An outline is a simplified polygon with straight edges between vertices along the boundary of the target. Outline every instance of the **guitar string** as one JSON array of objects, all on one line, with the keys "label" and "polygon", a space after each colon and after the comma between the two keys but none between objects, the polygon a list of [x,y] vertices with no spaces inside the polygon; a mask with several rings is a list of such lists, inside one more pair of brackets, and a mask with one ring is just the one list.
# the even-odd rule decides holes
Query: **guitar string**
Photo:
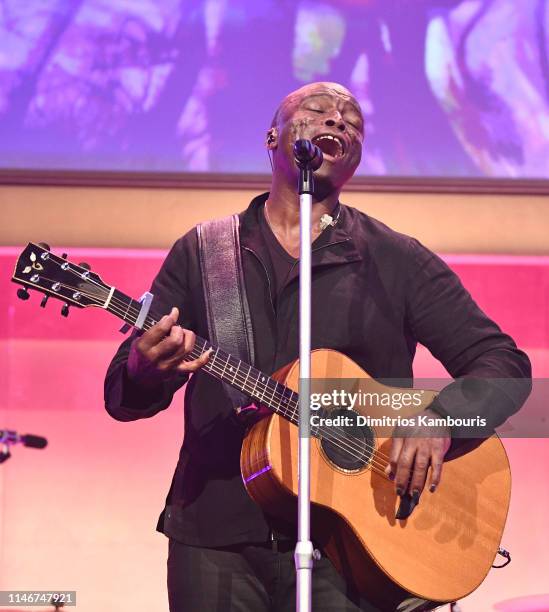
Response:
[{"label": "guitar string", "polygon": [[[377,467],[382,470],[382,474],[386,476],[384,469],[387,466],[376,458],[376,455],[383,459],[388,459],[388,456],[381,452],[375,453],[375,446],[366,443],[362,448],[348,442],[351,442],[337,435],[335,437],[326,435],[326,432],[324,432],[323,438],[331,442],[337,447],[346,452],[356,459],[362,459],[361,456],[354,455],[351,451],[355,451],[362,455],[364,454],[364,450],[370,451],[372,454],[371,464],[378,463]],[[117,302],[122,308],[127,307],[124,309],[125,315],[121,318],[126,318],[130,312],[137,319],[138,311],[131,306],[133,301],[131,297],[128,305],[113,296],[111,303]],[[289,415],[287,411],[280,403],[280,399],[277,399],[278,409],[284,412],[284,416],[289,417],[291,422],[295,419],[297,412],[293,409]],[[89,277],[85,281],[93,283],[105,292],[105,296],[108,297],[109,292],[100,284],[93,279]],[[271,401],[274,401],[279,384],[284,389],[290,389],[276,380],[275,388],[271,395]],[[92,299],[98,300],[102,298],[98,296],[81,290],[79,291],[82,295],[86,295]],[[263,387],[262,398],[257,398],[264,401],[265,390],[271,391],[268,385],[259,385]],[[69,267],[66,269],[81,279],[81,274]],[[194,349],[189,353],[190,359],[183,359],[188,361],[200,356],[200,352],[196,357],[192,356]],[[322,428],[318,427],[311,430],[322,434]],[[74,287],[61,283],[65,287],[69,289],[74,289]],[[343,442],[344,446],[337,444],[335,440]],[[236,374],[240,373],[238,367],[233,382],[236,380]],[[279,398],[285,396],[278,391]],[[259,382],[257,381],[253,391],[255,391]],[[223,375],[220,369],[217,373]],[[295,395],[294,391],[290,390],[292,395]],[[204,349],[207,343],[204,341]],[[122,310],[118,309],[120,315]],[[53,281],[50,279],[46,278],[46,280]],[[154,323],[154,319],[150,318]],[[210,366],[212,370],[214,366]],[[251,365],[249,367],[251,372]]]},{"label": "guitar string", "polygon": [[[389,459],[385,453],[378,452],[376,457],[375,448],[376,447],[367,443],[361,447],[351,443],[347,439],[343,438],[336,434],[335,437],[331,435],[327,435],[327,431],[320,427],[314,428],[313,426],[312,431],[320,434],[324,433],[321,437],[332,443],[337,447],[346,452],[353,457],[357,459],[362,459],[361,455],[363,455],[365,450],[369,451],[371,454],[371,464],[378,463],[378,467],[383,470],[383,475],[385,475],[384,469],[386,466],[379,458]],[[277,391],[279,386],[290,391],[292,396],[296,393],[284,385],[275,380],[275,387],[273,391],[268,385],[259,385],[262,390],[261,397],[257,399],[265,401],[265,391],[272,391],[271,396],[271,402],[275,401],[275,395],[279,396],[276,401],[278,409],[293,422],[297,414],[296,410],[292,410],[290,413],[280,404],[280,397],[284,397],[284,395]],[[114,308],[114,301],[122,305],[122,308],[126,307],[124,310],[125,314],[122,318],[127,317],[130,312],[137,319],[137,310],[131,307],[133,301],[130,297],[130,302],[128,305],[116,297],[112,301]],[[97,301],[101,299],[99,296],[81,290],[80,293],[89,297]],[[108,297],[108,291],[101,285],[92,279],[89,278],[85,280],[92,282],[105,292],[105,296]],[[200,356],[200,352],[195,358],[190,351],[188,361]],[[79,277],[82,276],[74,270],[66,268],[71,272]],[[236,374],[240,374],[239,368],[237,366],[237,371],[233,380],[234,383],[236,380]],[[61,283],[65,287],[69,289],[74,289],[74,287]],[[257,381],[253,391],[255,391],[258,385],[259,381]],[[223,375],[224,371],[218,370],[217,373]],[[337,444],[337,441],[341,441],[344,446]],[[359,452],[359,455],[355,455],[352,451]],[[122,311],[118,308],[120,316]],[[206,346],[206,341],[204,341],[204,349]],[[215,371],[212,365],[210,366],[213,371]],[[45,278],[47,280],[52,281],[52,279]],[[250,370],[251,371],[251,366],[248,366]],[[151,317],[153,324],[155,323]],[[243,382],[247,382],[245,378]],[[241,381],[238,382],[242,385]]]},{"label": "guitar string", "polygon": [[[347,439],[343,438],[336,434],[335,436],[327,435],[326,431],[319,427],[311,429],[321,434],[325,433],[320,437],[330,442],[356,459],[362,459],[365,450],[371,452],[371,458],[370,463],[373,469],[377,467],[377,471],[385,477],[387,477],[384,470],[386,466],[379,460],[377,456],[388,458],[385,454],[380,452],[375,453],[376,449],[375,447],[367,443],[361,447],[349,443]],[[270,389],[268,385],[260,385],[263,389],[261,395],[263,396],[257,398],[265,402],[265,390],[272,391],[271,396],[271,402],[275,401],[275,397],[279,385],[284,389],[290,390],[292,396],[295,395],[295,392],[277,381],[275,381],[275,386],[274,390]],[[114,301],[122,305],[122,308],[125,313],[124,318],[130,313],[136,317],[136,310],[131,307],[131,300],[129,305],[127,305],[119,299],[116,298],[112,301],[114,309]],[[293,410],[289,413],[280,403],[280,399],[277,399],[278,409],[293,422],[297,414],[295,410]],[[84,295],[95,301],[100,305],[99,301],[101,298],[95,294],[80,290],[79,292]],[[203,349],[195,356],[192,355],[195,349],[188,354],[189,358],[185,360],[189,361],[201,355],[208,342],[204,341]],[[60,285],[69,289],[73,289],[75,288],[60,282]],[[99,283],[94,283],[97,285],[104,291],[107,297],[109,292],[107,292]],[[236,381],[236,374],[241,374],[237,366],[237,370],[232,382]],[[222,376],[224,372],[219,367],[217,373]],[[120,307],[116,306],[119,314],[123,313]],[[46,277],[42,277],[51,282],[53,280]],[[80,276],[76,271],[71,270],[71,272]],[[356,451],[360,455],[355,455],[352,451]],[[212,364],[210,367],[215,372],[214,366]],[[338,441],[342,441],[343,445],[337,444]],[[256,390],[258,381],[254,387],[254,391]],[[279,398],[284,396],[278,392]],[[150,318],[153,322],[154,326],[154,319]],[[251,372],[251,366],[248,366]],[[245,390],[245,383],[243,386]]]},{"label": "guitar string", "polygon": [[[321,440],[324,439],[343,451],[355,459],[363,459],[365,454],[370,454],[371,459],[369,461],[373,466],[379,468],[380,472],[385,476],[384,470],[387,464],[381,461],[382,457],[388,458],[385,454],[378,450],[375,446],[366,441],[361,447],[347,438],[341,436],[331,429],[327,429],[321,426],[311,426],[311,432]],[[298,425],[297,419],[298,411],[293,409],[288,411],[282,405],[278,399],[275,403],[277,410],[289,419],[293,424]],[[218,349],[216,349],[211,360],[205,366],[211,366],[212,370],[222,376],[225,368],[215,365],[214,359]],[[205,340],[203,348],[197,350],[195,349],[188,354],[189,360],[200,356],[208,344]],[[271,378],[278,385],[287,390],[293,395],[297,395],[294,391]],[[275,394],[273,390],[267,386],[263,386],[267,391],[271,393],[271,402],[273,402]],[[257,399],[268,406],[269,404],[262,393],[263,398],[256,394]],[[242,383],[242,379],[246,380],[246,376],[242,373],[239,383],[246,391],[245,384]],[[232,381],[236,380],[236,374]],[[251,370],[252,366],[247,366]]]}]

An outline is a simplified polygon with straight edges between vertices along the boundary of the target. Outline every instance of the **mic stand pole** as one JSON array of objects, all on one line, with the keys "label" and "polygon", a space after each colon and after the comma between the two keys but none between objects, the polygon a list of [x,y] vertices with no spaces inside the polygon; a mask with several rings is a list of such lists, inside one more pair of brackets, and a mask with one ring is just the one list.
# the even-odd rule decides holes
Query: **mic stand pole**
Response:
[{"label": "mic stand pole", "polygon": [[298,537],[294,556],[296,571],[296,604],[297,612],[311,612],[312,580],[313,559],[315,554],[310,536],[310,418],[311,354],[311,226],[313,183],[313,173],[308,164],[300,164],[299,190],[300,206],[300,252],[299,273],[300,277],[299,288],[300,319],[299,332],[299,413],[298,492]]}]

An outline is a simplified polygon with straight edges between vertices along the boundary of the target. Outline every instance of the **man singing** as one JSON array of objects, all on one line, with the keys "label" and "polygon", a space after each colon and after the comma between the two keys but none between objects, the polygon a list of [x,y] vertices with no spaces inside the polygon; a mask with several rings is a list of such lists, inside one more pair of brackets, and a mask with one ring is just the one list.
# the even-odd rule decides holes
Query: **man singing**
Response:
[{"label": "man singing", "polygon": [[[316,175],[312,214],[312,347],[335,349],[349,356],[374,378],[412,379],[412,363],[418,341],[427,347],[454,378],[529,379],[530,365],[527,356],[480,310],[453,272],[435,255],[418,242],[339,202],[341,192],[360,162],[364,136],[363,118],[359,105],[349,90],[335,83],[312,83],[290,94],[282,102],[267,133],[266,146],[272,156],[273,174],[270,192],[256,197],[239,217],[242,266],[253,331],[255,367],[269,374],[298,357],[298,297],[299,203],[296,191],[298,173],[292,151],[296,139],[307,138],[323,150],[324,160]],[[246,428],[236,415],[221,383],[199,370],[210,358],[209,351],[189,361],[196,334],[209,337],[196,228],[176,241],[151,287],[156,311],[169,313],[143,334],[135,333],[122,344],[109,367],[105,385],[106,409],[113,418],[124,421],[150,417],[169,406],[175,391],[191,377],[185,393],[185,435],[173,480],[157,529],[169,537],[168,586],[171,612],[278,611],[295,610],[295,526],[274,522],[248,497],[241,479],[239,457]],[[400,496],[408,494],[419,504],[421,495],[435,495],[442,475],[443,459],[452,441],[449,429],[423,427],[420,436],[394,439],[387,473]],[[325,555],[313,565],[313,611],[380,611],[373,594],[353,592]],[[499,425],[520,407],[526,396],[522,391],[509,394],[490,387],[477,404],[490,429]],[[464,415],[469,408],[442,391],[430,415]],[[409,597],[392,609],[406,612],[432,609],[436,604]],[[320,222],[324,214],[333,218],[331,224]]]}]

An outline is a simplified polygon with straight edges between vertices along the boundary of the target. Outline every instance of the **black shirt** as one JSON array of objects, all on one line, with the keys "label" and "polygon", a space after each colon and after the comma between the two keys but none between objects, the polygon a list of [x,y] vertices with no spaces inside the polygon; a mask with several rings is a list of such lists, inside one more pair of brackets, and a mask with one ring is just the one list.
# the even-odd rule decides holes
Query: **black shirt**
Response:
[{"label": "black shirt", "polygon": [[279,295],[288,280],[293,269],[298,266],[299,260],[288,253],[280,243],[273,231],[268,221],[266,214],[266,206],[265,204],[259,217],[261,232],[262,237],[269,255],[269,267],[271,282],[271,286],[270,290],[275,308],[278,301]]},{"label": "black shirt", "polygon": [[[269,256],[269,270],[271,274],[271,291],[273,302],[275,309],[281,293],[287,283],[295,277],[299,263],[299,259],[292,256],[281,244],[274,233],[270,225],[266,210],[267,202],[263,207],[262,212],[259,216],[259,223],[263,240]],[[329,241],[329,233],[325,229],[315,240],[312,245],[313,250],[320,248]],[[340,204],[338,203],[334,217],[337,223],[339,219],[340,209]]]}]

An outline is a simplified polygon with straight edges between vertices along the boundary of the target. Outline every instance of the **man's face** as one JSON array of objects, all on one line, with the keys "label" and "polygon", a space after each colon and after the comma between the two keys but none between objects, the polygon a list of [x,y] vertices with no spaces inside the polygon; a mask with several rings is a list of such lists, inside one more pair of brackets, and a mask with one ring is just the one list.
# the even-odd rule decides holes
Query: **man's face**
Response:
[{"label": "man's face", "polygon": [[356,100],[349,91],[340,85],[333,83],[316,83],[304,87],[289,95],[282,104],[278,115],[277,138],[274,159],[275,172],[282,172],[293,179],[298,174],[293,154],[293,146],[296,140],[302,138],[310,140],[322,150],[324,157],[323,164],[315,174],[318,183],[325,189],[341,189],[354,173],[361,159],[364,127],[361,110]]}]

